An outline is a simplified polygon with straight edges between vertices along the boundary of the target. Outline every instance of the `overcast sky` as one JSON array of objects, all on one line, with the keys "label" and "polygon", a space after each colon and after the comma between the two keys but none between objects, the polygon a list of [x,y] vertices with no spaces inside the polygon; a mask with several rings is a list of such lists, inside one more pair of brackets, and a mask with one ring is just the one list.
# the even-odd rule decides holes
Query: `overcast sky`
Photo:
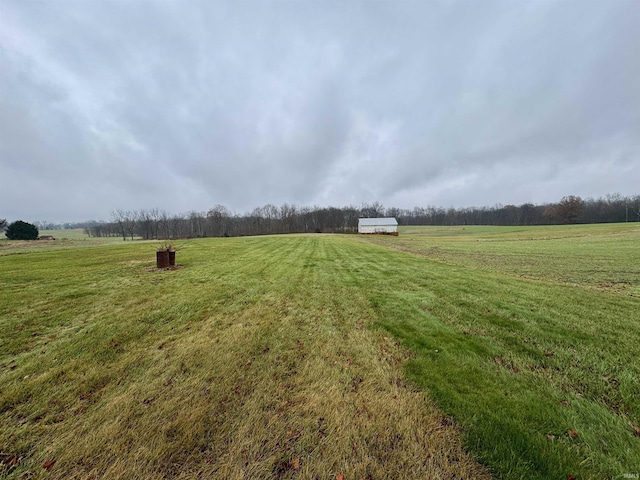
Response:
[{"label": "overcast sky", "polygon": [[266,204],[357,206],[372,201],[403,208],[432,205],[450,207],[551,202],[570,194],[591,198],[617,192],[627,195],[640,193],[640,0],[470,1],[210,1],[0,0],[0,218],[60,221],[109,219],[111,210],[160,208],[172,213],[203,211],[222,203],[238,214]]}]

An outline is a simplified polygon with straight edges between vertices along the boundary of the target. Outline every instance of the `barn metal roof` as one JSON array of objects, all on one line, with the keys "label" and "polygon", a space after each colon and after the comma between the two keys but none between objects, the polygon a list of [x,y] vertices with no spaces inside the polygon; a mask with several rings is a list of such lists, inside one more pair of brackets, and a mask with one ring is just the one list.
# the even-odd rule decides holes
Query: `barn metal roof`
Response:
[{"label": "barn metal roof", "polygon": [[398,224],[395,218],[391,217],[384,218],[359,218],[359,225],[364,226],[397,226]]}]

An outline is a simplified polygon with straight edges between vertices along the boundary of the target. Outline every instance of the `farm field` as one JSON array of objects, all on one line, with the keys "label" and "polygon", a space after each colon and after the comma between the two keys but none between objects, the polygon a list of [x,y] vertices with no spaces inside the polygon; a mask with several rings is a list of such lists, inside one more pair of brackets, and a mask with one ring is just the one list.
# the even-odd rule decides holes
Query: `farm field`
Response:
[{"label": "farm field", "polygon": [[66,248],[3,244],[0,253],[0,475],[9,478],[322,478],[620,478],[640,471],[640,224],[555,227],[418,227],[401,229],[399,237],[340,235],[297,235],[191,240],[177,255],[178,270],[155,271],[155,242],[71,243]]},{"label": "farm field", "polygon": [[80,228],[70,229],[46,230],[40,230],[39,235],[49,235],[53,236],[57,239],[62,240],[89,240],[90,238],[84,231],[84,229]]},{"label": "farm field", "polygon": [[40,240],[35,242],[19,240],[10,240],[6,238],[4,234],[0,234],[0,256],[6,254],[15,254],[21,252],[32,252],[38,250],[48,250],[71,249],[81,247],[96,246],[117,243],[122,243],[122,237],[112,237],[92,238],[85,234],[83,229],[60,229],[58,230],[43,230],[39,231],[39,236],[48,235],[54,236],[55,240]]},{"label": "farm field", "polygon": [[[50,235],[55,237],[57,242],[61,241],[67,243],[71,241],[78,242],[76,241],[90,242],[95,245],[95,244],[116,243],[122,242],[122,236],[110,237],[92,237],[87,234],[83,228],[77,228],[73,229],[42,230],[38,233],[41,235]],[[134,236],[134,240],[140,240],[143,238],[139,236]],[[129,239],[127,236],[127,242]]]},{"label": "farm field", "polygon": [[618,224],[515,227],[493,227],[477,226],[455,227],[401,227],[401,236],[390,242],[388,237],[374,237],[370,239],[377,243],[401,250],[416,253],[439,262],[470,268],[493,271],[514,276],[595,289],[609,292],[616,291],[640,296],[640,223]]}]

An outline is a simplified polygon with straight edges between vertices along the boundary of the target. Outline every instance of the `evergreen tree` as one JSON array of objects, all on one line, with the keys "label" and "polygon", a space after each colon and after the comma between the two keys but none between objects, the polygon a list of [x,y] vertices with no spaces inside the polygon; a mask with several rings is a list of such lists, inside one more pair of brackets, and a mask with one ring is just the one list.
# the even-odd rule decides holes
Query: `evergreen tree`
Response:
[{"label": "evergreen tree", "polygon": [[18,221],[11,223],[8,227],[5,234],[10,240],[35,240],[38,238],[39,234],[38,228],[34,225],[18,220]]}]

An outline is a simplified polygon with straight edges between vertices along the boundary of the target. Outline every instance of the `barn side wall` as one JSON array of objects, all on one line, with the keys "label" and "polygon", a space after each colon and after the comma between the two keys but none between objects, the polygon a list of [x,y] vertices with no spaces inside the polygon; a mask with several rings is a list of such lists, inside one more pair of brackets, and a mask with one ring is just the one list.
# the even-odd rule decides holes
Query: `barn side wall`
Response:
[{"label": "barn side wall", "polygon": [[373,225],[369,226],[359,226],[358,233],[363,234],[381,234],[396,235],[398,234],[397,230],[397,226],[376,226]]}]

